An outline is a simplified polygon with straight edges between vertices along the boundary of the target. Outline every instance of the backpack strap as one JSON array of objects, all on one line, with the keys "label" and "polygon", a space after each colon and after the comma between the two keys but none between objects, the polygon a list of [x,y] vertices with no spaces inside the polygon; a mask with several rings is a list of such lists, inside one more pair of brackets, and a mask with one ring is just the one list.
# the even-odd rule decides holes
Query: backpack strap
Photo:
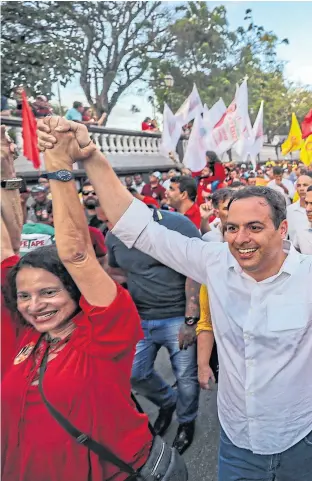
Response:
[{"label": "backpack strap", "polygon": [[107,448],[94,440],[71,424],[69,420],[62,415],[46,398],[43,389],[43,380],[47,365],[47,361],[49,353],[49,346],[46,350],[41,363],[39,371],[39,391],[43,401],[50,413],[61,426],[65,430],[74,438],[75,438],[78,443],[83,445],[91,451],[98,455],[100,459],[107,461],[119,468],[120,470],[129,474],[131,479],[136,480],[138,476],[140,476],[139,472],[135,471],[130,464],[127,464]]}]

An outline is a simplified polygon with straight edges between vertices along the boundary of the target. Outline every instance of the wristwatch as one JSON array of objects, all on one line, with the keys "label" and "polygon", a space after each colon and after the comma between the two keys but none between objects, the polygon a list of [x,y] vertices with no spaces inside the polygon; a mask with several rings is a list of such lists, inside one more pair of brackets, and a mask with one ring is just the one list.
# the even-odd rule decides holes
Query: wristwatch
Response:
[{"label": "wristwatch", "polygon": [[1,180],[1,188],[5,189],[6,190],[18,190],[22,186],[23,180],[22,178],[11,178],[13,179],[9,179]]},{"label": "wristwatch", "polygon": [[54,172],[50,172],[42,174],[41,177],[48,179],[57,180],[63,182],[67,182],[75,178],[71,171],[67,170],[63,169],[65,170],[59,170]]},{"label": "wristwatch", "polygon": [[194,326],[198,322],[200,318],[195,316],[185,316],[185,324],[189,326]]}]

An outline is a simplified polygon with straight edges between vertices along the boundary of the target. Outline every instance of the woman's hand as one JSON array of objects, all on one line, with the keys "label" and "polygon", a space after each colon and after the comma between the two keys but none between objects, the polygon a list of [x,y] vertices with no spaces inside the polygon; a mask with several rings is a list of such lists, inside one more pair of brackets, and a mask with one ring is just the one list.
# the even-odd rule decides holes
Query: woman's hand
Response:
[{"label": "woman's hand", "polygon": [[[54,116],[45,118],[39,120],[37,125],[38,145],[40,151],[45,152],[45,159],[48,164],[52,161],[57,161],[59,157],[62,159],[63,169],[64,167],[64,161],[70,166],[77,161],[87,160],[97,149],[95,145],[90,138],[88,131],[85,125],[67,120],[61,117]],[[65,133],[67,135],[61,135]]]}]

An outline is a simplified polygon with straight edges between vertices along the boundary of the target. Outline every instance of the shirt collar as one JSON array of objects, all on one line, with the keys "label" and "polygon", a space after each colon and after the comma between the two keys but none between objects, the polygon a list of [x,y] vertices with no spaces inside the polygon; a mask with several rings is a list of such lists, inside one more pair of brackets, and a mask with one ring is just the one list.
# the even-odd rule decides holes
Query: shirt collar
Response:
[{"label": "shirt collar", "polygon": [[[290,275],[294,274],[297,267],[301,261],[301,254],[297,251],[289,240],[283,240],[283,250],[287,255],[287,256],[278,273],[271,277],[262,281],[263,283],[272,281],[277,277],[283,273],[289,274]],[[247,274],[245,274],[239,264],[228,249],[228,257],[229,255],[228,264],[228,269],[234,269],[236,273],[242,276],[248,276],[248,278],[253,279]]]}]

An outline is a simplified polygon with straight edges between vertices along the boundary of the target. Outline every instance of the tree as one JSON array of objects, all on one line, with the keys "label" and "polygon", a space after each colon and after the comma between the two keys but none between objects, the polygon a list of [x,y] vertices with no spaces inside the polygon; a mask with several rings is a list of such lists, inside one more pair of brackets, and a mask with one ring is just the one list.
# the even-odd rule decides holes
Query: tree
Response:
[{"label": "tree", "polygon": [[[30,2],[22,2],[23,9],[22,14],[19,10],[20,3],[4,2],[2,9],[3,20],[6,25],[5,38],[5,52],[10,54],[10,59],[18,55],[19,61],[14,62],[14,71],[9,60],[5,61],[6,79],[12,78],[10,86],[26,81],[30,90],[36,90],[46,82],[47,89],[58,76],[63,77],[61,82],[64,86],[75,72],[79,76],[80,84],[90,105],[100,114],[104,110],[109,114],[122,94],[137,80],[144,78],[154,58],[161,59],[167,52],[171,42],[169,38],[164,39],[170,17],[167,10],[160,1],[150,2],[127,1],[129,2],[108,1],[90,2],[86,1],[76,2]],[[22,67],[19,71],[18,64],[22,56]],[[23,56],[18,52],[22,46]],[[45,80],[42,78],[45,71]]]},{"label": "tree", "polygon": [[59,18],[56,2],[3,2],[1,7],[2,25],[2,33],[1,37],[2,55],[1,89],[4,95],[9,96],[12,90],[16,87],[23,85],[29,95],[43,94],[50,97],[52,93],[52,85],[60,76],[65,85],[75,72],[74,66],[76,57],[75,44],[76,40],[73,36],[73,41],[65,44],[55,28],[58,24]]},{"label": "tree", "polygon": [[[299,111],[308,111],[311,104],[311,92],[304,88],[298,89],[284,80],[284,63],[277,59],[277,48],[279,44],[289,44],[287,39],[280,40],[274,33],[255,23],[250,9],[246,10],[243,26],[232,32],[228,25],[225,6],[219,6],[209,10],[206,2],[188,2],[187,6],[178,7],[178,13],[183,15],[170,27],[169,34],[172,38],[171,53],[163,60],[154,60],[153,65],[150,86],[153,90],[157,101],[158,108],[162,111],[164,102],[169,102],[171,108],[175,111],[190,93],[194,81],[197,85],[202,101],[211,107],[220,96],[228,106],[234,96],[236,83],[241,83],[244,77],[248,77],[250,113],[254,122],[262,98],[265,102],[265,131],[273,136],[281,130],[285,133],[292,109]],[[175,79],[174,87],[168,91],[162,80],[169,72]]]}]

